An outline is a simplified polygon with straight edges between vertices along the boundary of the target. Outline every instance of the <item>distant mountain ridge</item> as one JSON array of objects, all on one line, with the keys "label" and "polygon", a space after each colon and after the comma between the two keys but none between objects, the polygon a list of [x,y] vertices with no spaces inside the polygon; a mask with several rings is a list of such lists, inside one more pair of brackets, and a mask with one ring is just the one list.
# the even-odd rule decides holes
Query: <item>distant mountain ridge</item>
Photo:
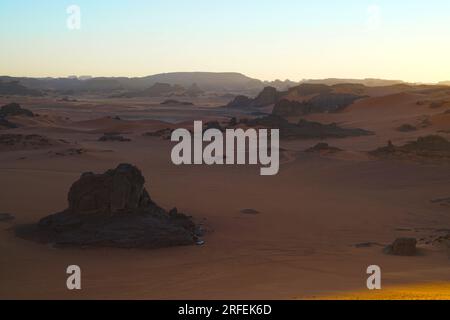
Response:
[{"label": "distant mountain ridge", "polygon": [[77,78],[73,76],[65,78],[40,78],[18,77],[0,76],[0,94],[23,95],[37,95],[51,93],[66,95],[87,94],[102,94],[110,96],[146,96],[141,93],[150,90],[153,86],[162,84],[174,87],[195,88],[200,92],[209,92],[254,95],[269,86],[281,91],[285,91],[302,83],[324,84],[329,85],[348,83],[362,84],[368,86],[379,86],[403,83],[403,81],[374,79],[340,79],[306,80],[299,82],[287,80],[263,81],[235,72],[173,72],[133,78],[121,77],[90,77],[86,76]]}]

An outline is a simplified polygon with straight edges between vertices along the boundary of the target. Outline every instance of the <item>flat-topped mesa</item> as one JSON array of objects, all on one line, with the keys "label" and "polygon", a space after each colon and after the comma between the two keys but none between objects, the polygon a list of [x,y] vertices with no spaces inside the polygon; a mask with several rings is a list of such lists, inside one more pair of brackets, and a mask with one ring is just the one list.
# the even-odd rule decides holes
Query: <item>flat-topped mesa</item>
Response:
[{"label": "flat-topped mesa", "polygon": [[115,169],[109,170],[103,174],[95,174],[90,172],[82,174],[79,180],[74,183],[71,188],[68,196],[69,206],[68,210],[72,213],[77,214],[88,214],[92,213],[113,214],[124,212],[140,208],[145,208],[154,205],[148,193],[144,187],[145,180],[140,170],[136,167],[129,164],[121,164]]}]

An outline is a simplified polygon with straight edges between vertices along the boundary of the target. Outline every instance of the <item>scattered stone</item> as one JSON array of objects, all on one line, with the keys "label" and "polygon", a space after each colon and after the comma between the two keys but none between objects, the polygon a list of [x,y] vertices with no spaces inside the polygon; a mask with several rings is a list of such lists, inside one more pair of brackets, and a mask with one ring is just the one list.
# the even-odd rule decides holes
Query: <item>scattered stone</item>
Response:
[{"label": "scattered stone", "polygon": [[172,133],[174,130],[175,129],[166,128],[164,129],[158,130],[154,132],[147,132],[143,134],[143,136],[150,137],[160,137],[164,139],[165,140],[170,140],[171,138]]},{"label": "scattered stone", "polygon": [[11,221],[15,219],[14,215],[6,213],[0,213],[0,222],[7,222]]},{"label": "scattered stone", "polygon": [[384,248],[384,253],[392,255],[401,256],[415,256],[417,253],[417,240],[414,238],[399,238],[395,240],[393,244],[388,246]]},{"label": "scattered stone", "polygon": [[34,134],[27,135],[19,134],[0,134],[0,150],[8,150],[31,149],[37,149],[49,147],[59,143],[43,136]]},{"label": "scattered stone", "polygon": [[98,141],[105,142],[129,142],[132,140],[127,138],[126,138],[116,133],[106,133],[101,137],[100,137]]},{"label": "scattered stone", "polygon": [[416,141],[410,142],[403,146],[396,146],[389,142],[388,146],[377,149],[368,153],[378,158],[389,158],[409,160],[436,160],[446,162],[450,162],[450,142],[443,137],[436,135],[432,135],[424,137],[419,137]]},{"label": "scattered stone", "polygon": [[69,207],[62,212],[43,218],[38,224],[29,226],[21,226],[16,229],[17,236],[42,243],[49,243],[59,246],[92,247],[143,248],[147,249],[187,245],[194,245],[198,239],[196,232],[196,227],[191,218],[173,209],[169,213],[157,205],[150,197],[144,186],[145,180],[138,168],[129,164],[121,164],[115,169],[109,170],[102,174],[84,173],[71,187],[68,196]]},{"label": "scattered stone", "polygon": [[409,124],[404,124],[397,128],[398,131],[403,132],[411,132],[419,130],[414,126]]},{"label": "scattered stone", "polygon": [[85,149],[79,148],[72,148],[56,152],[51,151],[48,153],[54,156],[74,156],[81,155],[87,152]]},{"label": "scattered stone", "polygon": [[325,143],[318,143],[318,144],[306,150],[305,151],[305,152],[314,153],[324,153],[328,154],[331,153],[336,153],[341,151],[343,150],[335,147],[329,146],[329,144]]}]

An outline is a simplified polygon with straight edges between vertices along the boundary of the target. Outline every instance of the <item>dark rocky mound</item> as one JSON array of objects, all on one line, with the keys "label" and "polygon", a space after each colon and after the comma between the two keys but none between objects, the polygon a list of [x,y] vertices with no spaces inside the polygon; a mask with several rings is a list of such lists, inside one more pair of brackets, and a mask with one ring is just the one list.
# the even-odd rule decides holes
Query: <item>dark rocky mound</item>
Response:
[{"label": "dark rocky mound", "polygon": [[19,104],[15,103],[12,103],[5,105],[0,108],[0,117],[16,116],[20,116],[33,117],[35,116],[32,111],[22,108]]},{"label": "dark rocky mound", "polygon": [[450,162],[450,142],[443,137],[436,135],[432,135],[418,138],[417,141],[410,142],[403,146],[395,146],[389,141],[387,146],[375,150],[369,153],[373,156],[380,158],[389,158],[411,160],[438,160],[446,162]]},{"label": "dark rocky mound", "polygon": [[408,124],[404,124],[397,128],[397,131],[404,132],[411,132],[419,130],[415,126]]},{"label": "dark rocky mound", "polygon": [[58,143],[57,142],[43,136],[33,134],[29,135],[17,134],[0,134],[0,150],[4,150],[6,149],[10,150],[27,149],[38,149],[52,146]]},{"label": "dark rocky mound", "polygon": [[327,94],[322,94],[315,97],[308,101],[312,104],[313,108],[310,112],[335,112],[344,109],[352,104],[356,101],[364,97],[364,96],[357,95],[346,93],[325,93]]},{"label": "dark rocky mound", "polygon": [[362,96],[340,93],[323,93],[303,102],[292,101],[285,99],[280,100],[275,106],[273,110],[273,114],[285,117],[307,115],[305,114],[313,113],[336,112],[344,109],[355,102],[357,100],[363,98]]},{"label": "dark rocky mound", "polygon": [[282,94],[278,92],[276,88],[272,87],[268,86],[270,87],[265,87],[259,95],[254,99],[253,104],[255,108],[263,107],[274,104],[278,101],[281,95]]},{"label": "dark rocky mound", "polygon": [[126,138],[116,133],[106,133],[101,137],[100,136],[99,141],[102,142],[129,142],[132,140],[127,138]]},{"label": "dark rocky mound", "polygon": [[336,153],[342,151],[341,149],[334,147],[328,145],[330,144],[324,143],[319,143],[314,146],[306,150],[306,152],[313,153]]},{"label": "dark rocky mound", "polygon": [[195,105],[191,102],[188,102],[180,101],[172,99],[168,99],[162,102],[161,101],[161,105],[183,105],[190,106]]},{"label": "dark rocky mound", "polygon": [[174,130],[175,129],[165,128],[163,129],[161,129],[154,132],[147,132],[143,134],[143,136],[148,137],[160,137],[164,139],[165,140],[170,140],[171,138],[172,133]]},{"label": "dark rocky mound", "polygon": [[260,212],[254,209],[242,209],[241,212],[243,214],[251,215],[255,215],[260,214]]},{"label": "dark rocky mound", "polygon": [[300,120],[297,124],[289,122],[288,120],[276,115],[270,115],[268,116],[244,121],[248,126],[255,127],[262,127],[266,128],[279,129],[281,138],[290,139],[301,139],[318,138],[322,139],[329,138],[342,138],[356,136],[363,136],[372,135],[372,132],[358,128],[354,129],[341,128],[336,124],[323,124],[316,122],[312,122],[305,120]]},{"label": "dark rocky mound", "polygon": [[392,255],[401,256],[415,256],[417,253],[417,240],[414,238],[400,238],[395,240],[393,244],[388,246],[384,249],[384,253]]},{"label": "dark rocky mound", "polygon": [[121,164],[115,169],[109,170],[103,174],[85,173],[71,187],[68,197],[69,207],[65,211],[43,218],[37,225],[17,227],[16,234],[20,237],[44,243],[51,243],[58,246],[93,247],[97,246],[127,248],[156,248],[194,244],[198,241],[197,228],[190,218],[174,209],[168,212],[158,206],[150,197],[144,186],[145,180],[138,168],[129,164]]},{"label": "dark rocky mound", "polygon": [[238,95],[240,96],[236,96],[226,107],[231,108],[244,108],[244,109],[252,107],[253,99],[243,95]]},{"label": "dark rocky mound", "polygon": [[251,108],[261,108],[275,104],[282,97],[284,93],[278,92],[276,88],[268,86],[264,88],[258,95],[256,98],[252,99],[241,95],[234,98],[226,107],[231,108],[240,108],[244,109]]}]

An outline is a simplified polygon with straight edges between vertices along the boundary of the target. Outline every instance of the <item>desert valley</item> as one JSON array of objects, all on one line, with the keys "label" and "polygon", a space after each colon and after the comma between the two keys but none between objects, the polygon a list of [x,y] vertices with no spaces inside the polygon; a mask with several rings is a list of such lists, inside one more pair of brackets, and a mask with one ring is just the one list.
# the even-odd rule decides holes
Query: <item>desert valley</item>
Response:
[{"label": "desert valley", "polygon": [[[403,288],[402,294],[408,299],[408,288],[432,286],[449,289],[450,271],[450,88],[447,84],[414,84],[397,81],[337,79],[295,82],[289,81],[264,82],[233,73],[175,73],[142,78],[0,78],[0,298],[137,299],[309,299],[333,297],[357,298],[366,288],[367,266],[379,265],[383,273],[383,288]],[[280,130],[280,167],[277,175],[261,176],[259,166],[209,165],[175,166],[171,160],[171,133],[181,127],[193,132],[194,121],[202,121],[206,129],[264,128]],[[74,292],[66,289],[67,265],[80,265],[83,276],[83,290]],[[442,292],[436,289],[434,299]]]}]

